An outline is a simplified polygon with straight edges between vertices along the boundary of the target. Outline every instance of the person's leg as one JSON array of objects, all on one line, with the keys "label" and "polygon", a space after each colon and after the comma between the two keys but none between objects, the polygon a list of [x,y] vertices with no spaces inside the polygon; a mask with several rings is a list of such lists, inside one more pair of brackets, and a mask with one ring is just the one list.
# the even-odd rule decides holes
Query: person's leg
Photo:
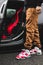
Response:
[{"label": "person's leg", "polygon": [[26,11],[26,40],[24,44],[24,47],[30,50],[32,48],[33,44],[32,45],[34,34],[33,23],[32,24],[33,20],[32,22],[34,16],[33,12],[34,14],[34,8],[28,8]]},{"label": "person's leg", "polygon": [[32,21],[33,25],[34,29],[33,27],[34,31],[34,36],[33,40],[34,48],[30,50],[30,53],[33,54],[42,55],[41,46],[40,38],[39,34],[38,25],[38,14],[36,12],[36,8],[33,14],[33,20]]},{"label": "person's leg", "polygon": [[34,13],[36,13],[35,18],[36,23],[34,36],[35,39],[34,40],[35,44],[40,48],[42,47],[41,44],[39,33],[38,26],[38,15],[40,14],[41,10],[41,6],[37,6],[36,8],[36,12]]},{"label": "person's leg", "polygon": [[34,44],[40,48],[41,48],[41,44],[40,39],[38,27],[38,14],[36,12],[35,19],[35,23],[36,21],[35,25],[36,23],[35,28],[34,39]]}]

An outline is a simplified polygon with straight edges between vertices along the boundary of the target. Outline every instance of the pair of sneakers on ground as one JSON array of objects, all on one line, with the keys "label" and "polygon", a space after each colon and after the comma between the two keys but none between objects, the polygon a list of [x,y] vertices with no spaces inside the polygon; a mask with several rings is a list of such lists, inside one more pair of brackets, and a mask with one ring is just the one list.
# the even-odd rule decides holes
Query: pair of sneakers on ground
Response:
[{"label": "pair of sneakers on ground", "polygon": [[39,47],[33,47],[35,48],[30,50],[26,49],[22,49],[22,50],[16,57],[16,59],[23,59],[31,57],[31,55],[35,54],[40,55],[42,55],[42,53],[41,49],[37,48]]}]

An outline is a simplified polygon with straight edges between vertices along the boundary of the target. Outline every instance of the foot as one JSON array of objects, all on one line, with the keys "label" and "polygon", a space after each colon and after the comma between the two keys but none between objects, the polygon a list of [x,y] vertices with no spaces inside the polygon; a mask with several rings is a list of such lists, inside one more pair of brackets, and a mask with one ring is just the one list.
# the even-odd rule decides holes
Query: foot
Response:
[{"label": "foot", "polygon": [[40,49],[37,47],[33,48],[36,50],[36,54],[38,55],[42,55],[42,53],[41,49]]},{"label": "foot", "polygon": [[21,49],[23,50],[16,56],[16,59],[24,59],[30,57],[30,54],[29,50],[25,49]]},{"label": "foot", "polygon": [[36,50],[35,49],[31,49],[30,52],[31,55],[36,54]]},{"label": "foot", "polygon": [[35,49],[30,50],[30,54],[32,55],[33,54],[42,55],[42,53],[41,49],[40,49],[37,47],[33,48]]}]

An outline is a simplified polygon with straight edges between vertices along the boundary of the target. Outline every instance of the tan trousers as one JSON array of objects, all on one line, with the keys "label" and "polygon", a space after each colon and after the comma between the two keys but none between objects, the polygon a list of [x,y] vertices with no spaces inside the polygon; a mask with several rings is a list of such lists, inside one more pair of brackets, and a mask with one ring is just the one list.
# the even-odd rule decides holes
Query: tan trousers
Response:
[{"label": "tan trousers", "polygon": [[25,48],[30,49],[32,48],[34,42],[34,45],[39,46],[37,47],[41,48],[40,40],[38,28],[38,15],[35,8],[28,8],[26,11],[26,42],[24,44]]}]

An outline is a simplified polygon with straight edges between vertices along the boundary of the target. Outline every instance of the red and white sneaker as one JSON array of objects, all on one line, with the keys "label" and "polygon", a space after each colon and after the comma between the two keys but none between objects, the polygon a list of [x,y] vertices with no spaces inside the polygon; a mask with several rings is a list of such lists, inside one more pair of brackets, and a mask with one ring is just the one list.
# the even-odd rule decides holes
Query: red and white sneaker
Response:
[{"label": "red and white sneaker", "polygon": [[30,57],[30,51],[26,49],[22,49],[22,50],[16,57],[16,59],[24,59]]},{"label": "red and white sneaker", "polygon": [[41,49],[40,49],[37,47],[33,48],[35,49],[30,50],[30,54],[32,55],[33,54],[42,55],[42,53]]},{"label": "red and white sneaker", "polygon": [[33,48],[36,50],[36,54],[38,55],[42,55],[42,50],[37,47]]},{"label": "red and white sneaker", "polygon": [[36,49],[31,49],[30,52],[31,55],[36,54]]}]

